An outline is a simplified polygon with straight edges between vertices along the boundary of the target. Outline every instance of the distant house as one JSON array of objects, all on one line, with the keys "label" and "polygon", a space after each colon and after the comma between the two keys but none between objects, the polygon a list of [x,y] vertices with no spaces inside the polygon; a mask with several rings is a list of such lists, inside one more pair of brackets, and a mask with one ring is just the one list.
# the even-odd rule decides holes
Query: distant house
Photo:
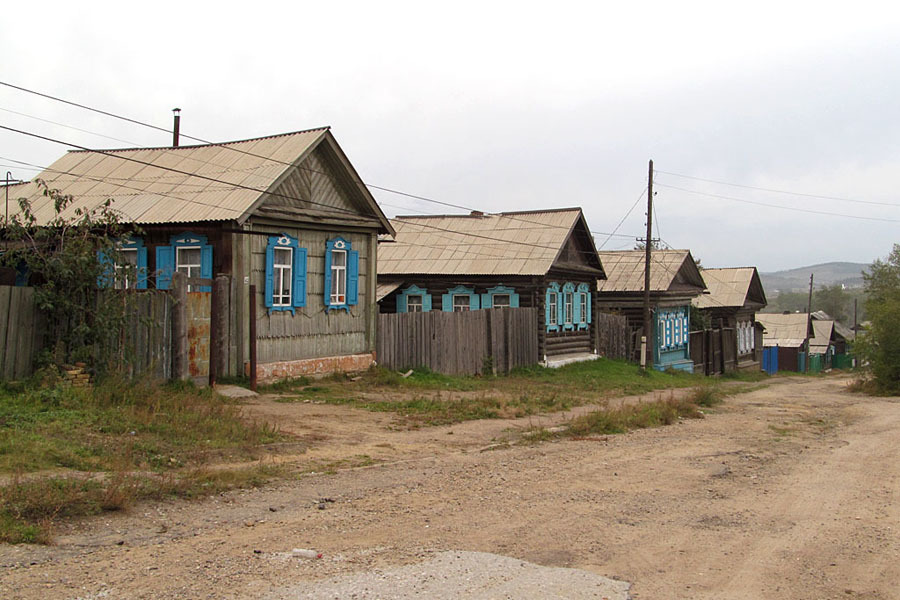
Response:
[{"label": "distant house", "polygon": [[596,357],[595,330],[591,326],[594,307],[596,281],[606,276],[580,208],[562,209],[484,214],[425,216],[399,216],[391,221],[396,233],[394,241],[386,240],[378,246],[378,299],[381,313],[394,313],[440,311],[453,312],[495,308],[538,307],[538,356],[551,365],[554,361]]},{"label": "distant house", "polygon": [[[693,372],[689,346],[690,320],[690,306],[693,299],[704,292],[706,284],[689,250],[654,250],[651,255],[650,276],[650,299],[653,323],[652,339],[647,341],[652,353],[654,367],[660,370],[670,368]],[[606,280],[598,281],[598,308],[607,312],[618,312],[626,316],[631,327],[636,331],[642,331],[644,322],[643,310],[645,253],[642,249],[629,251],[605,251],[599,253],[607,276]]]},{"label": "distant house", "polygon": [[821,348],[823,344],[818,340],[824,341],[828,322],[831,324],[829,352],[825,353],[826,367],[843,368],[848,368],[852,366],[852,359],[849,355],[850,345],[855,339],[855,332],[838,321],[833,319],[823,311],[815,311],[810,314],[816,331],[816,347]]},{"label": "distant house", "polygon": [[779,314],[759,313],[756,317],[758,322],[764,326],[763,344],[765,349],[774,349],[777,354],[778,371],[800,371],[805,370],[805,347],[808,337],[815,335],[807,313],[795,313]]},{"label": "distant house", "polygon": [[[169,289],[175,271],[203,280],[224,274],[230,277],[228,340],[224,374],[244,374],[249,362],[250,284],[256,285],[257,373],[261,380],[368,367],[374,360],[376,320],[375,290],[376,236],[394,230],[327,127],[227,143],[98,151],[70,151],[37,177],[75,199],[64,214],[95,207],[109,198],[122,220],[139,226],[142,232],[121,240],[121,259],[138,270],[131,281],[114,278],[117,287]],[[199,311],[197,326],[192,328],[190,375],[203,376],[208,370],[209,300],[209,286],[196,284],[189,287],[190,305],[207,307]],[[40,223],[53,218],[53,203],[34,182],[16,189],[16,195],[28,198]]]},{"label": "distant house", "polygon": [[737,268],[710,268],[702,270],[702,275],[710,293],[695,297],[692,301],[693,306],[709,315],[713,328],[722,326],[735,330],[737,370],[759,370],[763,345],[762,327],[757,325],[756,313],[768,304],[759,275],[755,267],[739,267]]}]

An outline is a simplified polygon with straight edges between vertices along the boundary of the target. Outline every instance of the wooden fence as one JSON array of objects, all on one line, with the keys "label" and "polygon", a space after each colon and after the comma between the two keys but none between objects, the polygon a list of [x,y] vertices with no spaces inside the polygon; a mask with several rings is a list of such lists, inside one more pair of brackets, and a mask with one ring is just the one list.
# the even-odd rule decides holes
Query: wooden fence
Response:
[{"label": "wooden fence", "polygon": [[694,371],[708,375],[720,374],[735,371],[737,367],[737,345],[735,328],[718,328],[691,332],[689,339],[691,359],[694,363]]},{"label": "wooden fence", "polygon": [[596,329],[598,350],[598,355],[612,359],[623,359],[630,360],[632,356],[632,333],[629,327],[626,316],[597,312],[593,317]]},{"label": "wooden fence", "polygon": [[34,303],[34,289],[29,287],[0,286],[0,378],[7,380],[19,379],[31,375],[34,356],[42,348],[43,320]]},{"label": "wooden fence", "polygon": [[388,369],[401,369],[424,366],[436,372],[447,374],[482,374],[487,367],[498,373],[506,373],[515,367],[535,364],[539,361],[538,352],[537,309],[531,308],[481,310],[451,313],[439,311],[416,313],[378,314],[377,362]]},{"label": "wooden fence", "polygon": [[[107,331],[102,350],[98,348],[96,359],[119,363],[131,375],[146,375],[158,379],[169,379],[172,372],[172,298],[164,292],[147,291],[136,293],[120,293],[125,317],[121,330],[112,327]],[[7,380],[20,379],[32,375],[35,355],[44,347],[43,342],[48,337],[47,320],[35,304],[33,287],[0,286],[0,378]]]}]

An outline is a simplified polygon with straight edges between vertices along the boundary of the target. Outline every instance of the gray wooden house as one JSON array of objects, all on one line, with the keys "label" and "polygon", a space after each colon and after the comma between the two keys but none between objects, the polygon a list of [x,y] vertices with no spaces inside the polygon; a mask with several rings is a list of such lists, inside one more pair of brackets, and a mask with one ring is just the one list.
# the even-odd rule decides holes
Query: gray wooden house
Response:
[{"label": "gray wooden house", "polygon": [[[690,371],[694,371],[690,353],[690,302],[705,291],[706,284],[689,250],[654,250],[651,255],[650,300],[653,333],[648,343],[653,360],[653,367],[662,370],[669,368]],[[644,326],[643,306],[644,292],[645,250],[633,250],[629,251],[603,251],[599,253],[608,278],[597,282],[598,298],[598,307],[605,312],[617,312],[627,317],[629,325],[638,337]],[[637,341],[634,348],[639,352],[641,346]]]},{"label": "gray wooden house", "polygon": [[[220,374],[246,374],[249,360],[250,284],[255,285],[259,380],[364,369],[374,361],[376,320],[375,287],[377,235],[394,233],[391,226],[327,127],[234,142],[188,146],[68,152],[37,177],[75,199],[65,213],[96,207],[108,198],[123,220],[134,224],[141,231],[121,241],[120,260],[136,267],[138,276],[129,281],[116,280],[117,287],[168,289],[175,270],[200,279],[226,275],[230,280],[227,354],[218,367]],[[202,376],[208,371],[209,287],[194,284],[188,294],[197,327],[191,327],[191,375]],[[53,206],[34,182],[16,191],[31,201],[40,222],[53,218]]]},{"label": "gray wooden house", "polygon": [[453,312],[495,308],[537,307],[538,355],[546,364],[596,357],[596,337],[592,322],[596,281],[606,276],[580,207],[563,209],[486,214],[478,212],[467,215],[399,216],[391,221],[397,236],[380,244],[378,260],[379,308],[384,313],[442,311]]},{"label": "gray wooden house", "polygon": [[767,305],[767,299],[756,267],[739,267],[735,268],[708,268],[702,270],[702,275],[710,293],[695,297],[692,301],[693,306],[709,315],[712,326],[735,329],[735,353],[738,370],[759,370],[762,356],[762,326],[757,324],[756,314]]}]

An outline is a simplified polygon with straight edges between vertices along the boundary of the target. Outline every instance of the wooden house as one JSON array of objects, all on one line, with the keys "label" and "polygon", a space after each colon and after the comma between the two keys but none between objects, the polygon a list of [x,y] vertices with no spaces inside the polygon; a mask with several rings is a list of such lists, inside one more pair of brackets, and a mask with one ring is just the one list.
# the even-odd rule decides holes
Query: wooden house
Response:
[{"label": "wooden house", "polygon": [[780,314],[758,313],[756,319],[764,328],[763,344],[765,349],[775,348],[777,353],[777,363],[779,371],[803,371],[805,367],[807,339],[815,335],[807,313],[794,313]]},{"label": "wooden house", "polygon": [[379,306],[384,313],[442,311],[453,312],[495,308],[538,307],[538,357],[551,366],[580,359],[596,358],[596,341],[592,321],[596,281],[605,277],[593,240],[580,208],[561,209],[487,214],[476,212],[468,215],[402,216],[391,220],[396,232],[395,239],[381,244],[378,258]]},{"label": "wooden house", "polygon": [[[131,281],[115,281],[121,287],[169,289],[174,271],[205,279],[225,274],[230,278],[227,356],[221,360],[220,374],[245,374],[250,357],[249,322],[256,320],[258,359],[257,374],[260,380],[367,368],[373,362],[376,330],[375,277],[377,236],[394,230],[327,127],[234,142],[188,146],[68,152],[37,177],[75,199],[63,215],[95,207],[108,199],[123,221],[136,225],[135,234],[121,241],[121,260],[137,268],[138,276]],[[192,327],[190,375],[201,376],[208,372],[209,286],[192,284],[188,293],[197,323]],[[53,204],[33,182],[17,193],[29,199],[40,224],[54,217]],[[256,314],[250,315],[250,285],[256,286]]]},{"label": "wooden house", "polygon": [[692,301],[693,306],[709,315],[712,326],[729,328],[735,331],[735,352],[737,370],[759,370],[762,356],[762,327],[756,324],[756,313],[768,304],[756,267],[740,267],[736,268],[709,268],[701,271],[709,293],[695,297]]},{"label": "wooden house", "polygon": [[[693,299],[703,293],[706,288],[703,277],[689,250],[654,250],[651,255],[650,282],[650,299],[652,318],[652,335],[648,343],[653,361],[653,367],[659,370],[670,368],[692,372],[693,368],[689,347],[690,331],[690,306]],[[606,312],[617,312],[626,316],[630,327],[637,333],[643,330],[644,277],[646,259],[644,250],[625,251],[603,251],[599,253],[607,276],[606,280],[598,281],[598,308]],[[640,350],[640,343],[635,343],[636,350]]]}]

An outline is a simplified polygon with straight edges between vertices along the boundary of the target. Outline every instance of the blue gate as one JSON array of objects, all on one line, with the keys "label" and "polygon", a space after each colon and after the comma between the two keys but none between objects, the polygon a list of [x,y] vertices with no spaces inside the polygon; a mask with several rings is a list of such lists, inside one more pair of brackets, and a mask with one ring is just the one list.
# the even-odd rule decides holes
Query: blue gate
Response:
[{"label": "blue gate", "polygon": [[765,347],[763,350],[763,370],[770,375],[775,375],[778,371],[778,346],[774,347]]}]

